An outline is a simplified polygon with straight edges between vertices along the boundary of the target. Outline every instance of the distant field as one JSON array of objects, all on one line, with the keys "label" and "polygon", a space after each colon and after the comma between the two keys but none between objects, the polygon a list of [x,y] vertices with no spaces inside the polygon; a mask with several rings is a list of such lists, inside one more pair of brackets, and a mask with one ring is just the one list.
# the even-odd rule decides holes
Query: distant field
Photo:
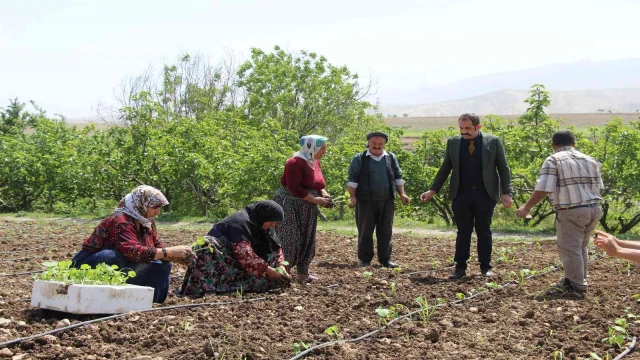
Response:
[{"label": "distant field", "polygon": [[[392,117],[385,118],[385,122],[389,125],[396,128],[401,128],[405,130],[405,137],[419,137],[424,130],[441,129],[451,126],[456,126],[457,117]],[[603,124],[615,117],[620,117],[626,122],[640,119],[640,113],[591,113],[587,114],[551,114],[550,117],[563,119],[562,127],[575,126],[578,128],[586,128],[592,126],[598,126]],[[499,115],[505,119],[516,119],[521,115]]]}]

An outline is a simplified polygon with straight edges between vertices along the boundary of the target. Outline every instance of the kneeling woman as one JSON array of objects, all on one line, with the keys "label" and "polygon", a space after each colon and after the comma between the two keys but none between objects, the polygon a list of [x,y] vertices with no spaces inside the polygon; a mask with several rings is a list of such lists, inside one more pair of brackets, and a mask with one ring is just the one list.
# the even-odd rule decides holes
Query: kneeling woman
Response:
[{"label": "kneeling woman", "polygon": [[163,243],[159,240],[155,224],[154,217],[160,214],[161,207],[168,204],[164,195],[158,190],[150,186],[142,185],[135,189],[121,200],[118,206],[111,215],[104,219],[95,229],[91,236],[85,240],[82,246],[82,250],[75,255],[72,260],[75,267],[87,264],[93,267],[101,263],[116,265],[121,269],[130,269],[136,272],[136,277],[128,279],[127,283],[136,285],[154,287],[154,302],[163,303],[168,295],[171,266],[171,262],[186,262],[187,259],[191,260],[192,251],[190,246],[179,246],[166,248]]},{"label": "kneeling woman", "polygon": [[214,225],[205,238],[205,244],[195,249],[197,260],[192,263],[186,272],[181,291],[183,295],[201,296],[207,293],[214,293],[239,291],[244,292],[262,292],[281,287],[289,283],[290,279],[286,266],[283,265],[284,257],[279,241],[275,233],[274,226],[283,219],[283,209],[274,201],[260,201],[249,205]]}]

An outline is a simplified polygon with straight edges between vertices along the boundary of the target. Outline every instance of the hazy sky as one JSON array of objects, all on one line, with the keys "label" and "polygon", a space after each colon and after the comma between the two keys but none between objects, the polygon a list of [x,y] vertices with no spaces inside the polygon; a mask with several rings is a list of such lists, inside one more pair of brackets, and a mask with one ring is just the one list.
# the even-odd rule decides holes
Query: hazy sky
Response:
[{"label": "hazy sky", "polygon": [[173,62],[181,52],[197,52],[207,55],[215,63],[230,49],[241,59],[246,59],[252,46],[270,50],[277,44],[289,50],[309,50],[324,55],[335,65],[344,65],[366,77],[370,71],[377,80],[381,101],[392,97],[394,90],[437,86],[470,77],[587,59],[602,60],[640,57],[638,18],[640,11],[640,1],[494,0],[463,1],[457,0],[414,1],[388,0],[351,1],[345,0],[304,1],[234,0],[223,1],[61,0],[0,0],[0,108],[8,103],[8,99],[17,97],[23,101],[34,100],[51,114],[60,113],[72,118],[94,115],[97,104],[113,102],[113,91],[125,77],[139,74],[150,65],[161,66],[163,62]]}]

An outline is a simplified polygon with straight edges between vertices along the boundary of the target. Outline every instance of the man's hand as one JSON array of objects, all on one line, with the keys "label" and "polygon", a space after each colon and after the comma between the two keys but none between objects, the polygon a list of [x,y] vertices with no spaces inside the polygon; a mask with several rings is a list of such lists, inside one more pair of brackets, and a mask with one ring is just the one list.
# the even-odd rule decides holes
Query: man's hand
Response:
[{"label": "man's hand", "polygon": [[595,245],[603,249],[608,255],[612,256],[616,256],[620,249],[617,242],[617,238],[609,234],[599,230],[595,230],[596,237],[594,240]]},{"label": "man's hand", "polygon": [[420,195],[421,201],[426,202],[430,201],[436,193],[434,190],[430,190]]},{"label": "man's hand", "polygon": [[512,205],[512,197],[509,195],[505,195],[507,194],[501,196],[501,202],[504,208],[510,208]]},{"label": "man's hand", "polygon": [[355,206],[357,202],[357,201],[356,197],[352,195],[351,197],[350,195],[350,200],[349,207],[351,208],[355,207]]},{"label": "man's hand", "polygon": [[527,204],[523,205],[517,210],[516,215],[519,218],[526,218],[526,217],[529,213],[531,209],[525,206]]},{"label": "man's hand", "polygon": [[402,203],[405,205],[408,205],[411,199],[405,194],[404,193],[400,195]]}]

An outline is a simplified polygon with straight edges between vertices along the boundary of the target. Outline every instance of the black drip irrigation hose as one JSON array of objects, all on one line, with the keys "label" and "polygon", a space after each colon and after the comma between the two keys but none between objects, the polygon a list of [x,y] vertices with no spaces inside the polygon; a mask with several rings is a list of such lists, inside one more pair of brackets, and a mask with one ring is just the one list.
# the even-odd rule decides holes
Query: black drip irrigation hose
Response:
[{"label": "black drip irrigation hose", "polygon": [[636,344],[636,337],[634,337],[631,344],[630,345],[626,350],[614,358],[613,360],[619,360],[621,359],[630,353],[634,348]]},{"label": "black drip irrigation hose", "polygon": [[186,308],[218,305],[219,306],[238,304],[248,302],[262,301],[268,299],[265,297],[261,297],[259,298],[228,302],[206,303],[186,304],[155,308],[144,310],[118,314],[82,322],[38,334],[20,338],[0,343],[0,349],[14,344],[44,336],[53,334],[99,322],[119,318],[132,314],[152,312],[166,310],[181,308]]},{"label": "black drip irrigation hose", "polygon": [[[431,306],[426,309],[420,309],[396,318],[390,321],[384,326],[361,336],[357,338],[344,340],[338,340],[322,343],[314,346],[298,354],[289,360],[298,360],[308,355],[315,350],[333,345],[333,344],[358,342],[359,341],[369,337],[390,327],[393,323],[424,311],[430,311],[441,306],[458,304],[471,299],[482,294],[485,294],[495,290],[518,284],[514,279],[504,284],[491,289],[479,292],[463,299],[447,303],[442,303]],[[546,274],[550,272],[558,270],[561,266],[556,264],[544,271],[538,272],[525,278],[528,280],[533,277]]]},{"label": "black drip irrigation hose", "polygon": [[435,269],[412,272],[405,275],[409,276],[419,274],[434,272],[441,270],[446,270],[455,268],[455,266],[452,266],[448,267],[439,269]]}]

